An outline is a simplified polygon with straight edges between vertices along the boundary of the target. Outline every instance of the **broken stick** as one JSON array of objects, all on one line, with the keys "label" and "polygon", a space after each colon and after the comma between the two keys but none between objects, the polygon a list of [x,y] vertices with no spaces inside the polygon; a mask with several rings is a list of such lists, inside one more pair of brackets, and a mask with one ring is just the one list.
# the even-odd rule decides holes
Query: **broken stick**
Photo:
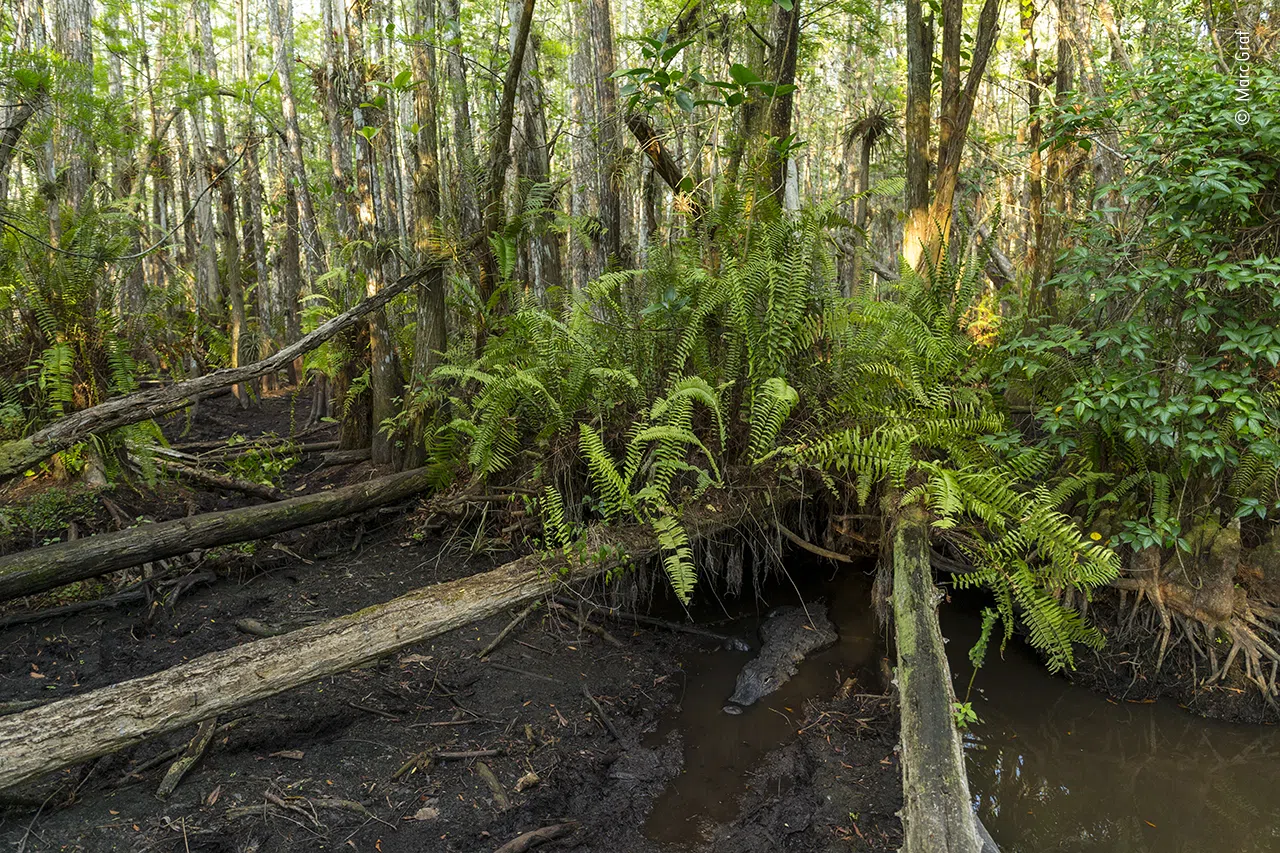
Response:
[{"label": "broken stick", "polygon": [[479,659],[483,660],[494,651],[513,630],[531,613],[538,607],[539,601],[534,601],[527,606],[515,617],[511,620],[485,649],[480,652]]}]

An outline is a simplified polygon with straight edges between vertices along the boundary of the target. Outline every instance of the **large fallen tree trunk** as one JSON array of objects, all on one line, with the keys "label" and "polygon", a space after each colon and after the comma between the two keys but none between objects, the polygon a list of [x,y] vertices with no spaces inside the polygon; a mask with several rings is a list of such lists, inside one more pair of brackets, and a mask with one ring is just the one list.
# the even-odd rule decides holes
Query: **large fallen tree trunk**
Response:
[{"label": "large fallen tree trunk", "polygon": [[892,537],[893,592],[892,599],[897,653],[896,679],[900,697],[901,752],[904,806],[901,812],[904,838],[900,853],[977,853],[985,849],[978,839],[977,822],[973,814],[960,736],[955,721],[953,688],[936,609],[940,596],[931,576],[928,516],[924,508],[914,505],[896,509]]},{"label": "large fallen tree trunk", "polygon": [[116,398],[62,418],[30,436],[0,444],[0,482],[24,472],[53,454],[76,445],[94,434],[151,419],[184,407],[195,397],[283,369],[293,361],[357,322],[361,317],[383,306],[422,279],[430,268],[429,264],[406,274],[376,295],[331,319],[309,334],[267,358],[245,366],[221,369],[193,379]]},{"label": "large fallen tree trunk", "polygon": [[[485,573],[416,590],[391,601],[331,621],[210,654],[157,673],[0,718],[0,789],[12,787],[44,774],[234,710],[298,686],[340,672],[549,593],[567,583],[580,582],[656,551],[652,529],[644,525],[594,533],[595,542],[581,553],[611,555],[603,559],[532,555]],[[744,522],[748,508],[691,514],[684,522],[689,535],[703,535]],[[614,546],[606,550],[596,547],[607,543]]]},{"label": "large fallen tree trunk", "polygon": [[363,511],[414,495],[427,489],[433,481],[426,469],[416,469],[325,492],[301,496],[280,502],[209,513],[92,536],[0,557],[0,601],[43,591],[117,570],[206,548],[250,540]]}]

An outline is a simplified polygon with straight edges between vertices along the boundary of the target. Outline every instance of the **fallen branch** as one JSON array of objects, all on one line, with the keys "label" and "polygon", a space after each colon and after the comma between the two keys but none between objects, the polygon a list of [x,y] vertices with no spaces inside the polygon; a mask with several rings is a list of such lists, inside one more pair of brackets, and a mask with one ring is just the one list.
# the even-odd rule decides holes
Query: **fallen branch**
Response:
[{"label": "fallen branch", "polygon": [[513,630],[531,613],[537,608],[538,602],[534,601],[527,606],[515,617],[511,620],[485,649],[480,652],[478,659],[483,660],[494,651]]},{"label": "fallen branch", "polygon": [[173,475],[205,487],[237,492],[270,501],[280,501],[285,497],[279,490],[273,487],[208,471],[172,459],[158,458],[154,461],[158,468]]},{"label": "fallen branch", "polygon": [[382,307],[420,281],[436,263],[432,262],[411,271],[373,296],[328,321],[309,334],[265,359],[244,366],[221,369],[193,379],[116,398],[61,418],[32,435],[0,444],[0,482],[26,471],[50,456],[86,440],[89,436],[131,424],[152,419],[184,407],[195,397],[281,370],[298,358],[315,349],[340,332],[352,326],[365,315]]},{"label": "fallen branch", "polygon": [[604,727],[617,742],[623,743],[623,738],[588,687],[586,683],[582,681],[581,686],[581,690],[584,696],[596,711]]},{"label": "fallen branch", "polygon": [[615,637],[602,627],[590,622],[587,618],[581,615],[574,609],[557,602],[553,602],[552,607],[568,616],[583,629],[598,636],[611,645],[621,649],[624,645]]},{"label": "fallen branch", "polygon": [[847,563],[856,562],[847,555],[820,547],[805,540],[778,521],[774,520],[774,525],[785,538],[805,550],[816,555],[830,560]]},{"label": "fallen branch", "polygon": [[[594,610],[610,618],[622,621],[630,621],[643,625],[661,628],[669,631],[697,636],[719,643],[724,644],[732,642],[735,638],[696,626],[683,624],[659,618],[591,604]],[[556,601],[567,606],[573,606],[574,602],[557,596]]]},{"label": "fallen branch", "polygon": [[371,459],[371,448],[366,447],[347,450],[336,450],[323,453],[321,457],[322,465],[338,465],[351,464]]},{"label": "fallen branch", "polygon": [[577,823],[567,822],[537,829],[523,834],[501,846],[495,853],[523,853],[539,845],[576,831]]},{"label": "fallen branch", "polygon": [[[341,673],[419,642],[548,595],[565,584],[583,581],[656,552],[652,528],[644,524],[591,532],[588,554],[607,541],[609,557],[584,563],[572,555],[528,556],[488,572],[422,588],[359,612],[274,637],[250,642],[209,654],[160,672],[0,718],[0,789],[12,787],[42,775],[229,712],[312,681]],[[751,516],[752,504],[689,512],[683,522],[692,537],[739,525]],[[278,509],[278,504],[257,511]]]},{"label": "fallen branch", "polygon": [[36,611],[13,614],[0,619],[0,629],[101,608],[113,608],[129,602],[145,600],[155,588],[173,587],[175,594],[180,594],[198,583],[210,583],[217,579],[214,572],[205,570],[167,581],[160,581],[154,577],[137,582],[110,596],[94,600],[77,602]]},{"label": "fallen branch", "polygon": [[195,734],[181,755],[167,771],[158,788],[157,796],[163,799],[171,795],[185,776],[203,756],[212,740],[217,727],[216,717],[201,722]]},{"label": "fallen branch", "polygon": [[417,469],[345,487],[268,504],[204,514],[88,537],[0,557],[0,600],[37,593],[87,578],[200,549],[246,541],[359,512],[411,496],[430,487],[432,478],[426,469]]}]

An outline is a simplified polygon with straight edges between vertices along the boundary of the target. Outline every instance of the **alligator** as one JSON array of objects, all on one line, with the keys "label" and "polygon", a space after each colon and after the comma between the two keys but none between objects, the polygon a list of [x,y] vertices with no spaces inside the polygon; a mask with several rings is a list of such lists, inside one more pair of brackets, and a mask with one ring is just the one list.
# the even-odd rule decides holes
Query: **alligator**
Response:
[{"label": "alligator", "polygon": [[723,709],[726,714],[741,714],[745,708],[778,689],[797,673],[797,664],[812,652],[829,647],[837,641],[837,635],[827,616],[826,605],[809,605],[805,607],[786,606],[778,608],[770,613],[760,631],[762,646],[758,656],[744,666],[738,677],[735,691]]}]

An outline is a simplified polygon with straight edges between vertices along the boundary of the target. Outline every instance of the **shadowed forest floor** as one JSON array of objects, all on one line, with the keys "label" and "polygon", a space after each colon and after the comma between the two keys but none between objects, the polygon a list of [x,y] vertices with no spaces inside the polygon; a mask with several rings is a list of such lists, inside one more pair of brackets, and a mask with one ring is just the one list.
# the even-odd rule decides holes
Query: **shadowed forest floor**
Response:
[{"label": "shadowed forest floor", "polygon": [[[504,613],[387,659],[262,702],[235,718],[224,718],[207,754],[167,801],[155,796],[160,777],[191,732],[165,737],[63,772],[26,791],[0,814],[0,841],[23,850],[272,851],[276,850],[491,851],[528,830],[572,820],[578,829],[540,849],[668,851],[644,836],[656,796],[683,770],[680,728],[655,736],[686,695],[685,669],[706,644],[668,631],[610,624],[622,647],[613,647],[557,612],[536,611],[485,663],[476,657],[511,618]],[[160,670],[201,654],[255,639],[246,630],[288,630],[377,603],[411,589],[488,569],[512,556],[500,549],[473,555],[466,536],[422,536],[424,518],[385,511],[298,531],[218,562],[217,577],[161,605],[142,602],[0,629],[0,693],[7,701],[60,698]],[[691,827],[684,849],[715,851],[897,849],[900,770],[894,752],[897,718],[886,702],[837,696],[838,681],[798,710],[794,735],[748,771],[734,820]],[[205,421],[185,441],[288,429],[288,397],[269,399],[263,409],[242,414],[228,397],[206,402]],[[126,512],[160,518],[235,505],[243,501],[166,486],[167,505],[119,493],[115,499]],[[317,489],[371,475],[366,466],[320,469],[305,460],[286,476],[283,487]],[[623,739],[615,742],[582,692],[585,683]],[[414,755],[482,752],[482,756],[435,760],[404,769]],[[106,513],[82,520],[85,528],[109,529]]]}]

